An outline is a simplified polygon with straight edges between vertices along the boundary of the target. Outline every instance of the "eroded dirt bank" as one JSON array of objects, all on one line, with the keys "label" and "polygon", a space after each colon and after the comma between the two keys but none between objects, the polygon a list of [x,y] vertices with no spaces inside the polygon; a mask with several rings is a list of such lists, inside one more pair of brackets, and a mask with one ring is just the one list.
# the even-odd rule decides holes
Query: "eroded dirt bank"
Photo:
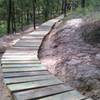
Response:
[{"label": "eroded dirt bank", "polygon": [[85,20],[86,19],[76,18],[78,19],[73,19],[65,22],[65,24],[61,27],[58,28],[58,26],[48,35],[47,35],[42,44],[41,48],[39,52],[39,57],[42,63],[46,65],[51,73],[55,74],[56,75],[62,80],[66,82],[66,84],[69,84],[80,91],[84,94],[89,96],[93,98],[93,100],[100,100],[100,44],[92,45],[84,41],[81,34],[85,32],[90,32],[97,28],[100,28],[100,21],[94,21],[96,22]]}]

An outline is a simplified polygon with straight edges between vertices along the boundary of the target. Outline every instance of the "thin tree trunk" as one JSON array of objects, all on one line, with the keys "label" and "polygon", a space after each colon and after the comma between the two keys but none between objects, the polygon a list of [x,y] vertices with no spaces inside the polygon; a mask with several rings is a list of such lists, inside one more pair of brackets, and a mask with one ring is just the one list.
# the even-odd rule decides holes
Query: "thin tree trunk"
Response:
[{"label": "thin tree trunk", "polygon": [[16,33],[16,27],[15,14],[15,4],[13,0],[13,9],[12,14],[13,12],[12,16],[13,14],[12,18],[13,16],[13,33]]},{"label": "thin tree trunk", "polygon": [[7,33],[9,34],[11,31],[11,27],[10,29],[11,23],[11,8],[12,8],[11,4],[11,0],[9,0],[8,3],[8,13],[7,26]]},{"label": "thin tree trunk", "polygon": [[64,11],[64,0],[62,0],[62,12],[61,12],[63,15]]},{"label": "thin tree trunk", "polygon": [[85,0],[81,0],[81,7],[84,8],[85,8]]},{"label": "thin tree trunk", "polygon": [[36,28],[36,20],[35,16],[36,18],[36,12],[35,14],[36,8],[35,9],[36,5],[35,7],[36,3],[36,0],[33,0],[33,25],[35,30]]},{"label": "thin tree trunk", "polygon": [[67,6],[67,2],[68,1],[64,0],[64,16],[66,16]]}]

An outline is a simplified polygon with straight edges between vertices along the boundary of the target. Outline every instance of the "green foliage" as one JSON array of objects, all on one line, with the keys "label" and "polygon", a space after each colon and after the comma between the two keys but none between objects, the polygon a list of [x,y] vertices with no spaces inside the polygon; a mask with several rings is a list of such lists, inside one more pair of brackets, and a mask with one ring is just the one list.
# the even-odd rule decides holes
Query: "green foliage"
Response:
[{"label": "green foliage", "polygon": [[[24,26],[28,25],[33,23],[33,6],[34,0],[11,0],[12,3],[11,4],[12,9],[11,10],[11,17],[10,24],[11,32],[13,31],[12,24],[15,23],[16,29],[16,30],[23,29]],[[46,20],[47,20],[54,17],[55,16],[56,16],[60,15],[61,11],[61,4],[62,4],[61,0],[36,0],[36,21],[37,25],[38,23],[40,24]],[[7,31],[7,23],[8,17],[9,11],[8,13],[9,9],[9,0],[0,0],[0,22],[5,21],[6,23],[4,23],[0,24],[0,34],[6,33]],[[13,22],[14,19],[13,18],[15,17],[15,22]],[[14,6],[14,10],[13,8]]]},{"label": "green foliage", "polygon": [[4,34],[7,30],[5,29],[7,29],[6,22],[5,21],[1,21],[0,24],[0,37],[4,35]]},{"label": "green foliage", "polygon": [[[16,30],[23,29],[24,26],[28,25],[33,23],[33,16],[34,18],[33,11],[33,4],[35,0],[11,0],[12,2],[11,6],[15,8],[11,10],[11,19],[10,24],[15,23],[16,29]],[[63,6],[63,1],[66,1],[64,0],[36,0],[36,21],[37,25],[38,23],[40,24],[45,21],[61,14],[63,9],[62,4]],[[69,4],[69,8],[71,7],[70,11],[67,7],[67,13],[72,13],[76,10],[78,14],[86,15],[89,12],[97,10],[100,10],[100,0],[85,0],[85,9],[82,9],[81,6],[81,0],[66,0],[67,2],[67,4]],[[0,22],[4,21],[5,23],[0,24],[0,34],[6,33],[7,31],[7,25],[9,6],[9,0],[0,0]],[[15,16],[15,22],[12,21],[12,20]],[[10,26],[11,30],[12,33],[12,26]],[[66,6],[68,7],[68,5]]]}]

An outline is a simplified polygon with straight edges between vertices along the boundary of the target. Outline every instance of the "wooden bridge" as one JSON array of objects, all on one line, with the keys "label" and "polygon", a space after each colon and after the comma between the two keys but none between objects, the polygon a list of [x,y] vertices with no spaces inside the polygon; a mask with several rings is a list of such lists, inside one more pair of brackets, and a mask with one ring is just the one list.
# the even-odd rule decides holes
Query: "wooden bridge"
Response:
[{"label": "wooden bridge", "polygon": [[61,16],[54,19],[48,21],[42,24],[37,30],[33,32],[23,36],[14,46],[9,49],[7,49],[3,56],[1,61],[2,65],[2,69],[4,77],[4,82],[6,85],[12,96],[12,100],[93,100],[91,99],[86,97],[80,94],[80,93],[69,86],[65,86],[64,83],[57,78],[49,72],[48,71],[45,66],[42,65],[38,58],[38,50],[45,35],[49,33],[56,22],[60,21],[63,17],[64,16]]}]

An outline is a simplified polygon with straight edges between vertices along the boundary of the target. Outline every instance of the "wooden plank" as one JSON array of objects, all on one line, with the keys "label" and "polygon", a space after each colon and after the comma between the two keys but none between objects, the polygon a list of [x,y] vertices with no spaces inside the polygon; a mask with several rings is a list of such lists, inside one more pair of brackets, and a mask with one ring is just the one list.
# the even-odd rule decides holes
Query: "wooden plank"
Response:
[{"label": "wooden plank", "polygon": [[37,43],[41,43],[42,41],[42,39],[22,39],[18,42],[21,43],[19,42],[23,43],[21,42],[27,43],[25,42],[31,43],[35,43],[33,42]]},{"label": "wooden plank", "polygon": [[6,56],[14,55],[22,55],[26,54],[26,55],[30,54],[34,54],[34,55],[38,54],[38,51],[36,50],[33,51],[29,50],[19,50],[21,51],[15,50],[8,50],[4,53],[3,57],[4,56],[8,55]]},{"label": "wooden plank", "polygon": [[26,53],[28,52],[24,53],[18,52],[20,53],[12,53],[6,54],[5,52],[5,55],[3,55],[4,58],[9,57],[21,57],[22,56],[27,57],[25,56],[32,57],[37,56],[37,53],[33,52],[35,53]]},{"label": "wooden plank", "polygon": [[56,23],[57,21],[58,23],[58,19],[52,19],[54,20],[50,20],[42,24],[40,27],[43,26],[47,27],[46,26],[50,27],[50,31],[49,29],[50,32],[51,28],[53,28],[53,27]]},{"label": "wooden plank", "polygon": [[19,55],[21,56],[17,55],[18,56],[14,55],[16,56],[8,56],[2,57],[1,61],[4,62],[9,62],[13,61],[16,62],[21,61],[19,62],[25,61],[23,62],[27,61],[25,62],[29,61],[32,61],[33,59],[33,63],[35,61],[40,62],[38,56],[36,55],[27,55],[29,56],[25,55]]},{"label": "wooden plank", "polygon": [[18,48],[21,49],[25,48],[38,49],[39,49],[40,45],[41,44],[37,45],[32,44],[28,45],[22,45],[18,44],[17,46],[17,44],[12,47],[16,49]]},{"label": "wooden plank", "polygon": [[24,39],[37,40],[42,40],[43,38],[44,37],[38,36],[33,36],[35,37],[31,36],[23,36],[21,39],[21,40]]},{"label": "wooden plank", "polygon": [[24,52],[18,51],[20,52],[16,51],[11,51],[13,52],[9,51],[11,52],[6,52],[3,56],[3,57],[7,57],[8,55],[8,57],[13,56],[11,57],[18,56],[34,56],[38,55],[38,50],[37,52],[33,51],[35,52],[29,52],[25,51],[27,52],[23,51]]},{"label": "wooden plank", "polygon": [[46,75],[36,76],[28,76],[24,77],[10,78],[5,78],[4,81],[6,84],[13,84],[17,83],[30,82],[43,80],[50,79],[55,79],[55,77],[54,76],[49,74],[50,75]]},{"label": "wooden plank", "polygon": [[[40,32],[40,34],[39,34],[39,31],[37,32],[37,30],[28,34],[23,35],[29,37],[30,35],[31,37],[35,37],[35,38],[43,38],[44,35],[42,34],[41,33],[43,33],[43,31]],[[37,33],[37,34],[36,34]]]},{"label": "wooden plank", "polygon": [[[43,26],[47,27],[45,26],[50,27],[50,29],[54,26],[54,22],[48,21],[44,23],[39,27]],[[49,31],[50,31],[50,30],[49,29]]]},{"label": "wooden plank", "polygon": [[35,51],[33,50],[38,50],[39,49],[38,45],[37,47],[31,47],[25,46],[27,47],[13,47],[9,49],[12,50],[16,50],[17,52],[21,50],[25,51],[28,50]]},{"label": "wooden plank", "polygon": [[33,67],[31,68],[3,68],[2,71],[5,72],[21,72],[30,71],[34,71],[47,70],[46,67]]},{"label": "wooden plank", "polygon": [[29,67],[25,66],[21,66],[20,64],[20,67],[17,67],[13,65],[12,67],[11,66],[7,67],[7,66],[2,67],[4,70],[4,68],[41,68],[46,67],[40,64],[40,66],[27,66]]},{"label": "wooden plank", "polygon": [[20,43],[17,43],[13,46],[16,47],[35,47],[33,48],[37,47],[36,48],[40,46],[41,43],[33,43],[35,42],[31,43],[26,43],[22,42],[24,43],[18,42]]},{"label": "wooden plank", "polygon": [[14,58],[12,59],[21,58],[25,58],[29,57],[32,58],[30,57],[37,58],[37,55],[31,54],[22,54],[24,55],[16,54],[12,54],[10,55],[6,55],[1,58],[4,59],[9,59]]},{"label": "wooden plank", "polygon": [[[12,68],[15,67],[16,68],[17,67],[18,68],[18,67],[24,67],[25,66],[25,67],[28,67],[28,66],[30,67],[33,66],[34,68],[35,64],[38,64],[42,66],[41,63],[36,63],[35,61],[34,63],[5,63],[1,65],[4,66],[2,67],[3,68],[3,67],[12,67]],[[39,66],[37,65],[37,66]],[[43,66],[44,66],[44,65]]]},{"label": "wooden plank", "polygon": [[68,86],[65,87],[65,86],[61,84],[61,85],[50,86],[42,88],[29,90],[20,92],[17,92],[13,94],[15,98],[15,100],[26,100],[35,99],[48,96],[61,93],[64,92],[73,90],[72,89],[72,88]]},{"label": "wooden plank", "polygon": [[30,71],[31,72],[26,71],[28,72],[14,72],[8,73],[4,73],[4,78],[9,78],[18,77],[22,77],[31,76],[35,76],[46,75],[51,74],[47,71],[32,71],[34,72]]},{"label": "wooden plank", "polygon": [[85,98],[86,97],[82,95],[78,92],[74,90],[74,91],[67,92],[59,94],[53,96],[49,96],[44,98],[36,99],[39,100],[80,100]]},{"label": "wooden plank", "polygon": [[49,30],[50,32],[51,27],[46,25],[42,25],[36,30],[40,31],[44,31],[42,30],[48,31]]},{"label": "wooden plank", "polygon": [[30,48],[24,47],[21,48],[17,47],[13,47],[9,49],[5,52],[8,53],[23,53],[21,52],[25,53],[26,51],[26,53],[34,51],[33,52],[33,53],[38,51],[36,50],[38,49],[34,49],[29,47]]},{"label": "wooden plank", "polygon": [[1,61],[5,61],[3,62],[8,61],[20,61],[18,60],[23,61],[30,61],[28,60],[33,61],[31,60],[35,61],[33,60],[38,61],[39,61],[39,59],[37,55],[14,55],[16,56],[12,55],[10,56],[4,56],[6,57],[3,56],[1,60]]},{"label": "wooden plank", "polygon": [[62,84],[64,82],[62,82],[58,79],[55,78],[55,79],[44,80],[40,81],[30,82],[17,84],[8,85],[6,86],[10,89],[9,90],[13,92],[23,90],[32,89],[39,88],[52,85]]},{"label": "wooden plank", "polygon": [[12,64],[6,65],[2,65],[2,68],[6,67],[9,68],[9,67],[14,68],[25,67],[29,67],[27,68],[32,67],[43,67],[45,65],[39,64],[35,63],[37,64]]},{"label": "wooden plank", "polygon": [[33,37],[39,36],[44,37],[44,35],[48,34],[50,30],[37,30],[33,32],[28,34],[28,36],[35,36]]},{"label": "wooden plank", "polygon": [[23,60],[25,61],[17,60],[16,61],[10,60],[4,60],[6,61],[1,61],[3,65],[4,64],[24,64],[22,63],[26,64],[33,63],[34,64],[35,63],[39,63],[37,64],[42,63],[38,60]]},{"label": "wooden plank", "polygon": [[7,57],[2,57],[1,61],[11,61],[9,60],[13,61],[22,60],[20,61],[29,60],[38,60],[38,57],[34,55],[29,55],[25,56],[26,55],[22,56],[7,56],[9,57],[5,56]]},{"label": "wooden plank", "polygon": [[36,31],[25,35],[23,35],[28,37],[29,36],[36,38],[43,38],[44,36],[43,32],[44,33],[46,32],[44,31]]},{"label": "wooden plank", "polygon": [[24,45],[28,44],[26,45],[33,44],[37,45],[41,44],[42,41],[37,40],[39,41],[35,41],[29,40],[31,41],[27,40],[30,42],[24,41],[26,40],[22,41],[22,40],[16,43],[17,44],[24,44],[22,45],[26,44]]}]

